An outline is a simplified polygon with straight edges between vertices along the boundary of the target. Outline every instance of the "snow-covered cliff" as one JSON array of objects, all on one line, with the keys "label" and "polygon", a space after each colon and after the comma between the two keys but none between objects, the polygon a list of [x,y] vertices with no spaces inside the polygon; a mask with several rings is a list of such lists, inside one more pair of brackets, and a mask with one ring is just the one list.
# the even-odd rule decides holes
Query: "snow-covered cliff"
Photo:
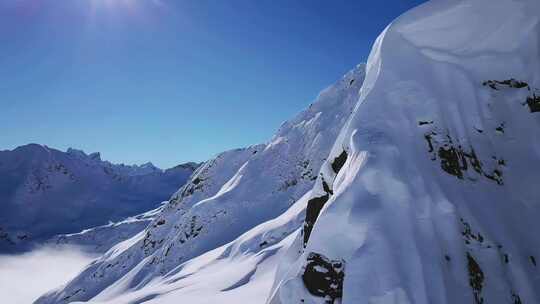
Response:
[{"label": "snow-covered cliff", "polygon": [[537,261],[540,256],[540,240],[537,235],[540,230],[540,189],[536,185],[540,177],[540,30],[540,1],[490,0],[469,1],[432,1],[407,13],[388,26],[376,41],[368,61],[366,78],[353,114],[337,140],[308,203],[306,219],[303,230],[280,265],[269,303],[398,303],[402,304],[445,303],[540,303],[540,275]]}]

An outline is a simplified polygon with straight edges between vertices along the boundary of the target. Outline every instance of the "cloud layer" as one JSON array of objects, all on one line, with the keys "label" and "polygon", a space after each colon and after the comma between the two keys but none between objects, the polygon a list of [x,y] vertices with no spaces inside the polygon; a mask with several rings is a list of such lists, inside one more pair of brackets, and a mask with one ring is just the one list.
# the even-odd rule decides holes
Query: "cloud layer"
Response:
[{"label": "cloud layer", "polygon": [[95,256],[88,255],[77,248],[72,247],[59,249],[45,247],[25,254],[15,255],[0,255],[0,303],[30,304],[41,295],[67,282],[85,267]]}]

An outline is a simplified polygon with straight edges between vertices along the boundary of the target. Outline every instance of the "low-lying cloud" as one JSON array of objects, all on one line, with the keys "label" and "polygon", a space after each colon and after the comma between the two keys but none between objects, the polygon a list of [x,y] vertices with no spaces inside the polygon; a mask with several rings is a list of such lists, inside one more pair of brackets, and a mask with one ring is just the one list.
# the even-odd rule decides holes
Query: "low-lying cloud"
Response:
[{"label": "low-lying cloud", "polygon": [[48,291],[64,284],[72,278],[96,257],[86,253],[74,247],[54,248],[44,247],[25,254],[13,255],[0,255],[0,303],[29,304]]}]

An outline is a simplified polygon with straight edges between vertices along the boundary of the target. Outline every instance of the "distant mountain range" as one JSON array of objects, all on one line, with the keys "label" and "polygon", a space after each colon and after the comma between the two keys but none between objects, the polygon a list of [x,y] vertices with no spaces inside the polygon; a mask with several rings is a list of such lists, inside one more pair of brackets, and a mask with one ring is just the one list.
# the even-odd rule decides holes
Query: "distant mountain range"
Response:
[{"label": "distant mountain range", "polygon": [[70,149],[64,152],[38,144],[29,144],[10,151],[0,151],[0,237],[0,252],[17,251],[58,234],[79,232],[84,229],[120,220],[155,208],[172,194],[178,187],[182,186],[197,167],[197,163],[186,163],[167,170],[162,170],[149,163],[139,166],[118,165],[102,160],[99,153],[87,154],[80,150]]}]

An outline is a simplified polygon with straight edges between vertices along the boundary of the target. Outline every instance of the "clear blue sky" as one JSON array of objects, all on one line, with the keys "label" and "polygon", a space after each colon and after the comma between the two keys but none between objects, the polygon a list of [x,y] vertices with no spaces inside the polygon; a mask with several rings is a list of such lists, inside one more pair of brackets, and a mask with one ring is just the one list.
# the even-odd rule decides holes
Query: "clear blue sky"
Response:
[{"label": "clear blue sky", "polygon": [[424,1],[411,0],[365,1],[265,0],[0,0],[0,151],[33,142],[64,150],[70,146],[90,152],[100,151],[105,159],[115,162],[140,163],[151,161],[162,167],[169,167],[185,161],[203,161],[224,150],[264,142],[269,139],[282,122],[293,116],[312,102],[320,90],[329,85],[358,63],[365,61],[374,40],[389,22],[402,13]]}]

